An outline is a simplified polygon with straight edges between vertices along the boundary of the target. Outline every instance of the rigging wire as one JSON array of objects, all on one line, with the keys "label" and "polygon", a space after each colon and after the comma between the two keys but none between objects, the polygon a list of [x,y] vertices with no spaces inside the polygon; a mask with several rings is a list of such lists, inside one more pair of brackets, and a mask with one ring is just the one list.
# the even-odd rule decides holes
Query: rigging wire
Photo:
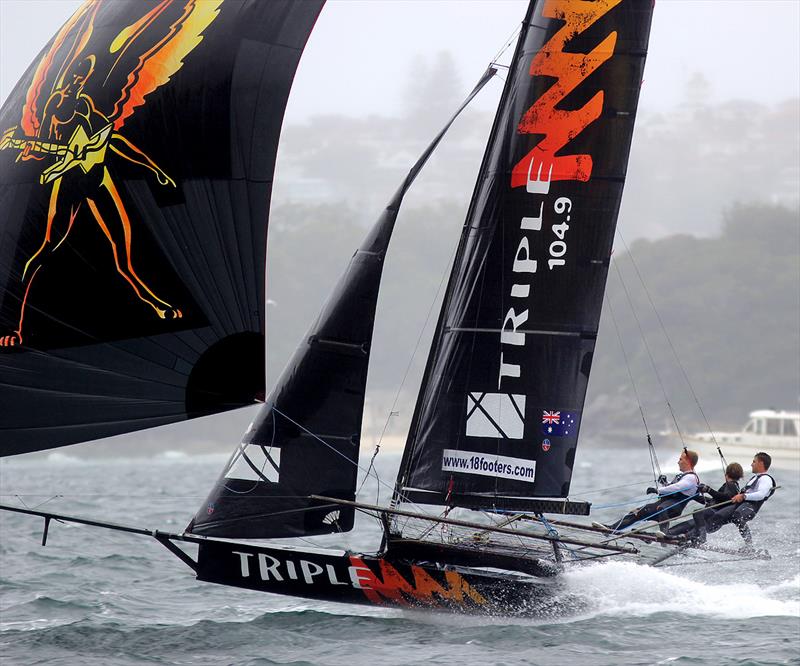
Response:
[{"label": "rigging wire", "polygon": [[591,509],[599,509],[612,508],[626,506],[631,506],[640,504],[647,497],[643,498],[640,494],[634,498],[621,502],[605,504],[593,504]]},{"label": "rigging wire", "polygon": [[374,470],[376,480],[378,484],[375,504],[379,504],[381,481],[374,466],[374,462],[379,452],[390,421],[393,416],[399,416],[399,411],[396,411],[397,404],[414,361],[417,355],[421,341],[430,322],[431,317],[445,281],[451,271],[457,249],[457,245],[453,250],[450,257],[443,270],[436,291],[428,309],[425,319],[421,327],[413,349],[392,403],[389,413],[386,419],[368,467],[367,473],[355,493],[356,498],[361,491],[370,473],[370,470]]},{"label": "rigging wire", "polygon": [[685,442],[674,412],[653,356],[642,327],[641,322],[633,305],[629,290],[623,279],[622,274],[617,261],[612,261],[620,283],[626,296],[627,301],[635,320],[645,348],[662,393],[683,448],[686,448]]},{"label": "rigging wire", "polygon": [[648,481],[637,481],[632,483],[622,484],[614,486],[601,488],[583,492],[576,496],[580,498],[590,495],[600,493],[604,493],[609,490],[621,489],[622,488],[627,488],[635,486],[640,486]]},{"label": "rigging wire", "polygon": [[[366,472],[365,468],[360,465],[354,460],[338,450],[313,432],[281,411],[275,406],[273,406],[273,411],[289,421],[291,423],[302,430],[338,455],[357,467],[361,472]],[[421,510],[420,506],[401,494],[400,496],[408,503],[416,507]],[[383,485],[394,491],[393,487],[378,478],[379,485]]]},{"label": "rigging wire", "polygon": [[679,368],[697,406],[703,418],[709,433],[710,433],[721,459],[723,466],[723,471],[727,467],[727,463],[714,433],[711,427],[694,389],[692,384],[669,335],[661,316],[653,300],[650,292],[640,272],[637,264],[633,255],[620,231],[616,230],[629,257],[640,282],[641,282],[650,304],[656,316],[662,331],[675,358]]},{"label": "rigging wire", "polygon": [[[498,59],[502,57],[512,44],[516,43],[517,38],[522,28],[521,23],[510,35],[501,48],[491,60],[491,65],[496,65]],[[502,67],[506,66],[500,65]]]},{"label": "rigging wire", "polygon": [[617,321],[610,299],[607,293],[604,296],[613,324],[623,356],[628,374],[638,406],[645,430],[646,434],[651,465],[653,472],[653,477],[656,481],[662,474],[661,469],[655,449],[647,423],[643,406],[636,385]]}]

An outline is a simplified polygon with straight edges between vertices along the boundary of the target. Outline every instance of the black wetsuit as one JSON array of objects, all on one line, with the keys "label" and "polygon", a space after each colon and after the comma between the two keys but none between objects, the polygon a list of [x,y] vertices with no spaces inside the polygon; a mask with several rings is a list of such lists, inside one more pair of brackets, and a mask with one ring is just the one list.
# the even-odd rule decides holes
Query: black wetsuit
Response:
[{"label": "black wetsuit", "polygon": [[[697,539],[704,540],[707,529],[707,520],[711,519],[718,509],[712,508],[708,508],[704,510],[695,512],[692,516],[692,521],[687,520],[666,531],[668,535],[673,536],[685,535],[691,539]],[[738,483],[734,481],[726,481],[717,491],[709,488],[705,491],[711,496],[713,505],[728,501],[740,491]],[[697,498],[699,502],[703,495]]]},{"label": "black wetsuit", "polygon": [[739,493],[740,490],[738,482],[734,481],[727,481],[716,491],[710,488],[706,491],[708,495],[710,495],[715,504],[721,503],[729,500],[734,496]]}]

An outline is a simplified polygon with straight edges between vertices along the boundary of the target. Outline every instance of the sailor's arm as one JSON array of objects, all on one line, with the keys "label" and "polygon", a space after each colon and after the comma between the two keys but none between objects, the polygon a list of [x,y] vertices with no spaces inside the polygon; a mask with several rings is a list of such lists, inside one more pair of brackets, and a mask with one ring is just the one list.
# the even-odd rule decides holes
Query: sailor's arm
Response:
[{"label": "sailor's arm", "polygon": [[716,502],[728,501],[735,495],[738,493],[738,488],[734,485],[730,483],[726,483],[717,490],[709,488],[706,491],[712,498]]},{"label": "sailor's arm", "polygon": [[694,494],[697,490],[697,477],[692,474],[687,474],[675,482],[658,488],[658,494],[661,496],[671,495],[677,493]]},{"label": "sailor's arm", "polygon": [[769,478],[765,476],[760,476],[752,488],[746,490],[745,492],[741,493],[744,497],[744,501],[760,501],[766,499],[769,493],[772,488],[772,484]]}]

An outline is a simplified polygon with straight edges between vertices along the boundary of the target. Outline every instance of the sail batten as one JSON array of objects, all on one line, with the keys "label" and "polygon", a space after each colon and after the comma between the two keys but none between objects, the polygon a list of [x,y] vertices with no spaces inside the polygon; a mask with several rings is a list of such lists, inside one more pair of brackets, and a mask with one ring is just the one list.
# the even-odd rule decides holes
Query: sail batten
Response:
[{"label": "sail batten", "polygon": [[[500,506],[505,510],[532,511],[530,503],[569,496],[569,488],[633,127],[653,4],[636,0],[589,2],[582,0],[544,0],[531,3],[518,41],[463,230],[428,359],[396,485],[394,503],[412,500],[468,508]],[[584,513],[582,503],[568,503],[559,511]]]},{"label": "sail batten", "polygon": [[[519,328],[514,331],[519,334],[528,335],[563,336],[583,337],[587,335],[596,335],[596,332],[588,331],[568,331],[546,330],[540,330]],[[449,333],[477,333],[502,334],[506,329],[501,328],[447,327],[444,332]]]}]

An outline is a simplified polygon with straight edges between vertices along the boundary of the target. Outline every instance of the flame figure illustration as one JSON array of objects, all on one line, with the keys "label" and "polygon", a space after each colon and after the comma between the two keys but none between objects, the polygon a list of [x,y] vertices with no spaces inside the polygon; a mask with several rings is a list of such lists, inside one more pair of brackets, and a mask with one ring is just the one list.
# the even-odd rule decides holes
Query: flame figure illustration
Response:
[{"label": "flame figure illustration", "polygon": [[[183,317],[181,310],[158,296],[134,270],[132,255],[133,223],[114,180],[113,156],[151,172],[161,186],[176,186],[173,180],[150,157],[121,133],[127,119],[147,102],[147,96],[166,84],[183,65],[184,58],[203,41],[203,31],[216,19],[223,0],[181,0],[160,0],[153,5],[141,3],[143,13],[109,43],[98,44],[94,24],[99,10],[111,0],[86,0],[58,33],[37,67],[26,95],[19,126],[9,127],[0,136],[0,150],[18,149],[16,161],[53,160],[40,174],[40,184],[51,187],[43,242],[21,269],[19,321],[15,331],[0,335],[0,348],[20,345],[23,341],[23,324],[31,286],[48,259],[66,241],[80,210],[86,208],[109,242],[117,271],[140,300],[152,307],[158,317],[167,320]],[[104,109],[97,99],[116,99]]]}]

